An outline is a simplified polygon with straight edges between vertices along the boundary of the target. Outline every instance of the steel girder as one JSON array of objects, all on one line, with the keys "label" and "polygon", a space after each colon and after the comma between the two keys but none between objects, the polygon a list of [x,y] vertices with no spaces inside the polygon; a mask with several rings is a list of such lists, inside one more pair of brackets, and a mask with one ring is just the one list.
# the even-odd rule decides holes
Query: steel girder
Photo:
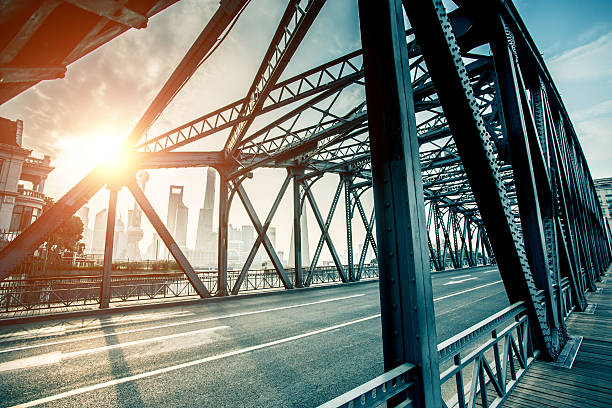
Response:
[{"label": "steel girder", "polygon": [[[584,154],[565,108],[539,53],[512,4],[506,1],[483,2],[467,1],[447,17],[440,2],[403,3],[413,27],[401,34],[405,47],[405,80],[409,79],[413,104],[424,201],[430,215],[423,222],[430,261],[436,269],[497,261],[510,299],[527,301],[541,349],[552,358],[563,343],[563,323],[559,320],[560,278],[568,278],[579,309],[585,306],[584,290],[593,290],[611,260],[610,243]],[[300,258],[299,214],[308,199],[322,232],[322,242],[334,249],[328,229],[334,212],[324,220],[313,197],[313,181],[328,173],[342,175],[339,191],[344,188],[348,244],[351,239],[353,209],[357,209],[366,233],[357,271],[352,262],[346,275],[333,249],[332,256],[344,280],[360,279],[368,245],[385,255],[373,239],[374,214],[367,218],[360,198],[376,178],[371,159],[370,121],[361,51],[356,51],[280,82],[280,76],[324,1],[291,1],[246,97],[149,140],[141,140],[142,135],[206,56],[243,7],[246,1],[225,1],[128,138],[126,145],[135,149],[134,168],[213,166],[221,173],[218,291],[227,294],[227,224],[232,195],[237,193],[247,208],[250,202],[240,183],[247,174],[260,167],[288,167],[293,181],[294,227],[297,232],[295,287],[305,283]],[[0,254],[0,270],[2,278],[53,229],[79,208],[108,181],[103,167],[98,167]],[[229,127],[232,135],[221,152],[169,152]],[[253,207],[247,210],[266,249],[266,222],[261,224]],[[273,119],[252,132],[251,122],[265,113]],[[471,51],[484,44],[493,51],[492,57]],[[282,115],[275,114],[283,106],[291,109]],[[279,266],[277,271],[284,282],[289,282]],[[389,10],[395,10],[396,2],[388,0]],[[345,103],[349,93],[357,96]]]},{"label": "steel girder", "polygon": [[404,16],[401,4],[394,0],[375,2],[359,0],[361,36],[364,52],[366,95],[369,106],[369,122],[370,148],[377,230],[380,299],[384,362],[385,370],[388,371],[404,363],[414,364],[419,372],[411,379],[414,383],[409,395],[399,395],[388,402],[390,406],[405,405],[404,401],[410,400],[416,407],[441,407],[440,382],[436,330],[427,245],[427,236],[415,106],[413,97],[408,54],[403,36]]}]

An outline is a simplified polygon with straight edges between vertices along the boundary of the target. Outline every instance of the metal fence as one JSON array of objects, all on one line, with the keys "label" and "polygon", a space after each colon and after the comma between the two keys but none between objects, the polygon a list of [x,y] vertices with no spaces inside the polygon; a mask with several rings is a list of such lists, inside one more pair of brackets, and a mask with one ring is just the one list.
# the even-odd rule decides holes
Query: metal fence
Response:
[{"label": "metal fence", "polygon": [[454,379],[452,386],[456,392],[452,398],[443,401],[443,407],[471,408],[481,405],[486,408],[500,406],[540,352],[534,349],[529,331],[529,325],[526,308],[522,301],[504,309],[478,324],[439,344],[440,362],[442,366],[449,361],[453,363],[440,374],[441,387]]},{"label": "metal fence", "polygon": [[[19,277],[13,275],[0,283],[0,314],[23,311],[73,307],[99,304],[101,283],[101,274],[89,275],[53,277]],[[177,272],[167,273],[124,273],[111,275],[111,302],[118,302],[196,296],[196,292],[183,273]],[[241,292],[283,288],[282,282],[274,269],[250,270],[240,287]],[[339,275],[335,267],[317,267],[314,272],[312,285],[341,281]],[[211,294],[217,292],[217,271],[199,271],[198,275]],[[362,279],[370,279],[378,276],[378,265],[369,265],[364,268]],[[232,288],[241,272],[237,271],[228,271],[228,285]],[[295,277],[288,268],[287,272],[292,282]]]}]

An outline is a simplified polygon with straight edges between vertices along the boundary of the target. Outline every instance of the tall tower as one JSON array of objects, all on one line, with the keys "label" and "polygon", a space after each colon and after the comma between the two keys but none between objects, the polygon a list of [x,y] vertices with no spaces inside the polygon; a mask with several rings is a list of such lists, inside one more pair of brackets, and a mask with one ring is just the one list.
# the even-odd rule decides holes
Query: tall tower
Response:
[{"label": "tall tower", "polygon": [[[141,225],[142,211],[136,202],[134,202],[133,209],[128,211],[127,242],[126,257],[131,260],[139,260],[142,258],[139,243],[142,239],[144,234]],[[136,179],[142,191],[144,192],[146,183],[149,179],[149,174],[145,171],[139,171],[136,175]]]},{"label": "tall tower", "polygon": [[208,167],[206,174],[206,184],[203,208],[200,209],[199,214],[195,251],[205,251],[210,244],[212,232],[213,215],[215,195],[216,171],[212,168]]}]

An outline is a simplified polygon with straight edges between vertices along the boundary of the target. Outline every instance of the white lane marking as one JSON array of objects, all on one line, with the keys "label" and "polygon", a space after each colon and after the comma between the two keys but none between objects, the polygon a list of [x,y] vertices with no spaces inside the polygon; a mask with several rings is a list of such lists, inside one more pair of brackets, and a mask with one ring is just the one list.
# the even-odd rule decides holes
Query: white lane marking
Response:
[{"label": "white lane marking", "polygon": [[475,280],[478,278],[474,277],[470,277],[472,278],[466,278],[458,280],[452,280],[448,282],[443,284],[444,286],[448,285],[459,284],[468,281]]},{"label": "white lane marking", "polygon": [[[367,317],[332,326],[325,328],[278,340],[225,353],[222,354],[188,362],[135,375],[121,378],[80,388],[43,398],[16,405],[9,408],[23,408],[32,407],[96,390],[105,388],[162,374],[221,359],[277,345],[326,332],[381,317],[379,313]],[[500,280],[473,288],[451,294],[434,299],[434,301],[438,301],[503,282]]]},{"label": "white lane marking", "polygon": [[472,288],[458,292],[447,295],[434,299],[434,302],[437,301],[445,299],[465,293],[466,293],[486,287],[496,284],[503,282],[501,281],[503,280],[499,280],[486,284],[482,285]]},{"label": "white lane marking", "polygon": [[155,313],[148,316],[145,314],[140,314],[127,317],[123,316],[116,318],[111,318],[113,321],[107,322],[98,320],[82,324],[79,327],[73,328],[68,324],[63,324],[60,326],[46,327],[30,330],[25,330],[12,333],[0,334],[0,339],[6,339],[10,341],[23,340],[30,340],[43,337],[66,335],[87,330],[93,330],[113,326],[122,326],[144,320],[150,321],[153,320],[159,320],[194,315],[194,313],[189,311],[179,311],[177,312]]},{"label": "white lane marking", "polygon": [[365,293],[335,298],[325,299],[307,303],[278,307],[253,311],[236,313],[215,317],[211,317],[179,322],[168,323],[168,324],[122,331],[114,333],[107,333],[72,339],[61,340],[39,344],[23,346],[0,350],[0,354],[10,352],[55,345],[88,340],[105,337],[151,330],[205,322],[211,321],[257,314],[302,307],[319,304],[343,300],[365,296]]},{"label": "white lane marking", "polygon": [[16,405],[10,408],[26,408],[40,405],[81,394],[88,392],[105,388],[158,375],[167,373],[221,359],[243,354],[293,341],[327,332],[373,319],[379,318],[381,314],[376,314],[370,316],[324,328],[285,338],[244,348],[221,354],[151,371],[121,378],[80,388],[43,398]]},{"label": "white lane marking", "polygon": [[186,332],[176,333],[175,334],[143,339],[127,342],[87,349],[66,353],[58,352],[19,359],[0,364],[0,372],[26,368],[57,363],[67,359],[104,351],[154,342],[158,342],[170,339],[209,332],[224,329],[229,329],[229,326],[218,326],[214,327]]},{"label": "white lane marking", "polygon": [[468,275],[462,275],[450,278],[451,279],[453,280],[458,279],[464,278],[471,277],[471,274],[466,274]]},{"label": "white lane marking", "polygon": [[61,362],[61,352],[55,352],[47,354],[38,355],[21,359],[19,359],[3,363],[0,364],[0,372],[23,369],[25,368],[34,367],[45,365],[53,364]]}]

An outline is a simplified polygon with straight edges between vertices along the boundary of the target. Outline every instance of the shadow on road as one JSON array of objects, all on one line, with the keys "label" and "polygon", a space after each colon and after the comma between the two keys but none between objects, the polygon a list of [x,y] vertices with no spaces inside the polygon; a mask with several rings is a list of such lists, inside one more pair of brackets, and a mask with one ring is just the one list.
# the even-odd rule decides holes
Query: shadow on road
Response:
[{"label": "shadow on road", "polygon": [[[117,402],[119,407],[129,408],[132,407],[140,407],[144,406],[136,382],[130,381],[115,386]],[[112,378],[117,379],[128,376],[132,374],[125,358],[124,351],[121,347],[108,350],[108,357]],[[114,345],[119,343],[119,340],[115,334],[115,331],[112,325],[105,325],[103,331],[107,336],[104,337],[107,345]],[[101,323],[111,322],[110,317],[104,317],[100,319]]]}]

